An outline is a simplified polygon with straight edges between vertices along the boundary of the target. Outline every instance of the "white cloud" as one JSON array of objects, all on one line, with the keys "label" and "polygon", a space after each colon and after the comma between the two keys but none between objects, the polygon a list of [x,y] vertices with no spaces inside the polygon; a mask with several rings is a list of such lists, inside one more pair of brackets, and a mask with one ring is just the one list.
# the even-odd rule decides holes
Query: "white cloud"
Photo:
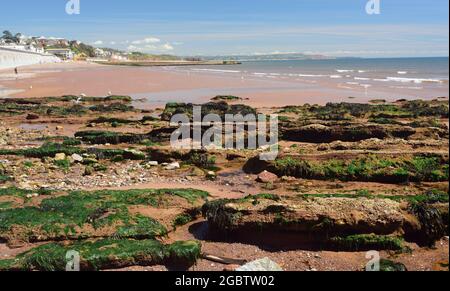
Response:
[{"label": "white cloud", "polygon": [[161,45],[152,44],[148,44],[141,46],[134,45],[129,45],[127,48],[128,51],[150,52],[157,52],[161,53],[168,52],[174,50],[174,48],[170,43],[166,43]]},{"label": "white cloud", "polygon": [[174,50],[174,48],[171,44],[167,43],[161,46],[161,48],[163,48],[165,50],[169,51]]},{"label": "white cloud", "polygon": [[162,41],[158,38],[152,37],[147,37],[147,38],[139,40],[132,41],[132,44],[140,45],[141,44],[146,44],[159,43]]},{"label": "white cloud", "polygon": [[102,45],[103,43],[103,41],[99,40],[96,41],[92,44],[97,45]]}]

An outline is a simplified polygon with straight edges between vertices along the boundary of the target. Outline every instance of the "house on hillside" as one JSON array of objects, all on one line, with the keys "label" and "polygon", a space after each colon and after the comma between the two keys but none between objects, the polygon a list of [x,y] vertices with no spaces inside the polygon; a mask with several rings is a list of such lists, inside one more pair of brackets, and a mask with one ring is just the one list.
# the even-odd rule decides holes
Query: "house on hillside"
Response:
[{"label": "house on hillside", "polygon": [[52,54],[62,59],[63,60],[71,60],[74,58],[74,54],[72,50],[68,48],[50,48],[52,49],[47,49],[45,50],[47,53]]},{"label": "house on hillside", "polygon": [[68,47],[69,45],[69,41],[63,38],[55,38],[53,37],[49,38],[41,36],[42,37],[33,37],[32,40],[36,42],[38,44],[43,46],[54,47]]}]

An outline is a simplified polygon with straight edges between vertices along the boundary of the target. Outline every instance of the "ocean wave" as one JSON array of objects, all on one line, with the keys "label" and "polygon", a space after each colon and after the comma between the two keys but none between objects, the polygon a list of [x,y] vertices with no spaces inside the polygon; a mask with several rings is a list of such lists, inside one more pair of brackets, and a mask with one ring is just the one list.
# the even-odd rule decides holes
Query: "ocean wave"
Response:
[{"label": "ocean wave", "polygon": [[203,71],[210,72],[227,73],[241,73],[241,71],[233,70],[227,70],[211,69],[191,69],[194,71]]},{"label": "ocean wave", "polygon": [[305,74],[299,74],[296,76],[301,77],[308,77],[317,78],[326,77],[326,75],[321,75]]},{"label": "ocean wave", "polygon": [[422,87],[415,87],[399,86],[390,86],[390,88],[397,89],[402,89],[417,90],[421,90],[424,88]]},{"label": "ocean wave", "polygon": [[398,71],[397,74],[401,75],[405,75],[409,73],[406,71]]},{"label": "ocean wave", "polygon": [[372,79],[368,78],[358,77],[354,77],[354,80],[366,81],[370,81]]},{"label": "ocean wave", "polygon": [[422,84],[423,83],[442,83],[442,80],[436,79],[429,79],[413,78],[409,78],[391,77],[387,77],[386,79],[389,81],[395,82],[408,83]]},{"label": "ocean wave", "polygon": [[353,70],[336,70],[336,72],[341,73],[350,73],[355,71]]}]

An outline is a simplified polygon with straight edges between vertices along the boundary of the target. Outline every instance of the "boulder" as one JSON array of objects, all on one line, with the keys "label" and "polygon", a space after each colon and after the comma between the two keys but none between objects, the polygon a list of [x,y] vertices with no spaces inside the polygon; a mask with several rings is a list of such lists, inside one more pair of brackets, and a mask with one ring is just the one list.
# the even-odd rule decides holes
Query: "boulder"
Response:
[{"label": "boulder", "polygon": [[62,153],[57,153],[55,156],[55,161],[59,161],[67,159],[66,158],[66,154]]},{"label": "boulder", "polygon": [[79,163],[83,162],[83,157],[81,155],[77,154],[74,154],[70,157],[72,158],[74,162],[81,162]]},{"label": "boulder", "polygon": [[252,271],[250,272],[257,271],[273,271],[277,272],[279,271],[283,271],[283,270],[278,264],[266,257],[266,258],[261,259],[250,262],[236,269],[236,271],[242,271],[247,272]]},{"label": "boulder", "polygon": [[31,113],[27,115],[26,118],[28,120],[35,120],[39,119],[39,115],[33,114]]},{"label": "boulder", "polygon": [[180,164],[177,162],[172,163],[168,164],[165,168],[167,170],[175,170],[180,168]]},{"label": "boulder", "polygon": [[373,138],[384,139],[391,137],[402,138],[407,138],[416,133],[416,130],[408,126],[390,125],[360,125],[356,124],[345,126],[340,125],[326,126],[319,124],[313,124],[296,128],[289,127],[281,129],[282,138],[288,141],[318,143],[330,143],[334,141],[352,142],[364,140]]},{"label": "boulder", "polygon": [[278,180],[278,176],[277,175],[267,171],[263,171],[263,172],[259,174],[256,180],[261,183],[272,183]]}]

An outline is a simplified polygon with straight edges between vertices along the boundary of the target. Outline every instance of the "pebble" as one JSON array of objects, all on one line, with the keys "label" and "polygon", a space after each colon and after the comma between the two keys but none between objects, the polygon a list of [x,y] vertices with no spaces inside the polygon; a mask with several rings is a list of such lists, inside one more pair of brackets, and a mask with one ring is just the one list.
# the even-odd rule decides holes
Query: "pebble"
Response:
[{"label": "pebble", "polygon": [[164,168],[167,170],[173,170],[178,169],[180,168],[180,164],[178,162],[174,162],[174,163],[169,164]]},{"label": "pebble", "polygon": [[63,153],[57,153],[55,156],[55,161],[59,161],[64,160],[66,159],[66,155]]}]

